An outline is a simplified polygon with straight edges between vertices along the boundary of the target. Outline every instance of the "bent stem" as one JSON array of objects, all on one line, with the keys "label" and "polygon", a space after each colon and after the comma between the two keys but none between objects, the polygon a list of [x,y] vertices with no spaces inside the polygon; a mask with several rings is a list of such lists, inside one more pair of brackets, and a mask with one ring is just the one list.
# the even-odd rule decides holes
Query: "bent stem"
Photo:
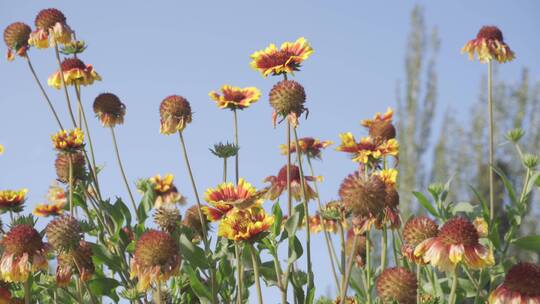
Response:
[{"label": "bent stem", "polygon": [[255,247],[251,244],[250,249],[254,273],[256,287],[258,299],[258,304],[263,304],[262,292],[260,284],[260,282],[259,265],[258,260],[255,254]]},{"label": "bent stem", "polygon": [[[233,110],[234,116],[234,128],[235,144],[237,148],[239,147],[238,130],[238,119],[237,110]],[[237,185],[239,181],[239,152],[238,150],[235,156],[235,179]]]},{"label": "bent stem", "polygon": [[[355,233],[353,240],[353,244],[352,248],[347,266],[347,268],[345,271],[345,275],[344,280],[342,286],[340,298],[340,304],[344,304],[348,288],[350,277],[352,270],[354,262],[356,250],[354,249],[357,247],[359,240],[359,236]],[[368,293],[368,291],[365,292]]]},{"label": "bent stem", "polygon": [[140,221],[138,212],[137,211],[137,207],[131,190],[129,184],[121,159],[118,146],[114,129],[115,128],[111,126],[110,128],[112,136],[114,149],[115,149],[115,152],[118,164],[122,177],[130,198],[131,203],[138,220]]},{"label": "bent stem", "polygon": [[489,119],[489,174],[489,187],[490,209],[490,225],[494,218],[494,122],[493,107],[492,84],[492,60],[488,60],[488,97]]}]

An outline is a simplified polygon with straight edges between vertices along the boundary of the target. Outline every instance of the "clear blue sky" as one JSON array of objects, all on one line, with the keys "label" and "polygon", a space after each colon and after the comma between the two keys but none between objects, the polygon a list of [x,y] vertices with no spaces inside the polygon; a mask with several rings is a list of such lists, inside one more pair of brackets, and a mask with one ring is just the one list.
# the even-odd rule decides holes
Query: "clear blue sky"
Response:
[{"label": "clear blue sky", "polygon": [[[81,58],[102,75],[103,81],[83,90],[84,104],[89,112],[95,95],[107,91],[117,94],[127,106],[126,124],[116,129],[128,176],[133,181],[159,173],[175,173],[177,187],[194,203],[193,196],[182,160],[177,136],[160,136],[158,107],[161,100],[171,94],[181,94],[190,100],[195,115],[185,134],[200,192],[221,180],[221,162],[210,154],[208,147],[219,141],[232,140],[232,114],[217,108],[206,94],[224,84],[259,87],[264,94],[258,103],[240,114],[241,175],[260,188],[265,176],[275,175],[286,159],[279,155],[278,145],[285,139],[283,126],[273,129],[267,95],[276,78],[265,79],[249,67],[251,53],[268,45],[305,36],[313,45],[315,52],[295,78],[306,87],[310,119],[301,121],[300,134],[338,141],[338,133],[346,131],[363,134],[358,121],[394,105],[396,81],[404,79],[404,55],[413,1],[305,1],[125,1],[56,1],[52,2],[4,1],[0,3],[0,24],[3,28],[15,20],[33,24],[34,16],[42,8],[55,7],[63,11],[80,39],[86,40],[89,46]],[[522,66],[530,66],[532,78],[538,81],[540,45],[538,38],[540,4],[536,1],[422,1],[428,26],[437,26],[442,42],[438,63],[439,83],[438,96],[439,100],[438,117],[449,106],[466,116],[478,93],[478,84],[486,66],[471,62],[458,52],[464,43],[473,37],[483,24],[496,24],[503,30],[505,38],[517,55],[517,60],[501,67],[502,77],[508,80],[518,80]],[[57,128],[23,60],[17,58],[14,62],[0,61],[0,143],[7,149],[0,159],[0,188],[30,188],[27,212],[37,203],[43,202],[48,187],[55,177],[53,162],[55,157],[49,137]],[[88,111],[98,162],[106,167],[100,177],[106,194],[127,197],[116,165],[109,131],[101,127]],[[335,198],[342,178],[356,168],[345,155],[329,150],[324,153],[324,161],[316,164],[317,173],[326,177],[321,189],[323,201]],[[332,288],[322,235],[314,243],[316,277],[319,296]],[[30,55],[43,82],[55,69],[52,50],[33,50]],[[50,88],[49,92],[65,123],[69,126],[62,92]],[[277,297],[277,289],[268,289],[264,291],[270,303]]]}]

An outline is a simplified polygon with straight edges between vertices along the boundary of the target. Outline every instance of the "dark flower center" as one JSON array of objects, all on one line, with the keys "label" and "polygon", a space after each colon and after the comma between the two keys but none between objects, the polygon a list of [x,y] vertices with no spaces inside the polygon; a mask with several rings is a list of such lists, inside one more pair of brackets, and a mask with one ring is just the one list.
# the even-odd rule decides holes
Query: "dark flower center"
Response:
[{"label": "dark flower center", "polygon": [[505,278],[504,285],[512,291],[517,292],[523,295],[532,296],[540,296],[540,267],[534,264],[530,263],[526,263],[522,262],[512,267],[508,272]]},{"label": "dark flower center", "polygon": [[471,222],[463,218],[455,218],[448,221],[441,229],[439,236],[443,241],[447,245],[457,245],[462,244],[466,246],[472,246],[478,244],[478,238],[479,238],[477,230]]},{"label": "dark flower center", "polygon": [[491,40],[496,40],[502,42],[503,42],[503,35],[499,28],[495,26],[483,26],[480,30],[477,35],[477,38],[481,38]]},{"label": "dark flower center", "polygon": [[[290,179],[292,183],[294,181],[299,182],[300,180],[300,174],[299,167],[295,166],[296,165],[291,165],[290,168]],[[278,182],[281,183],[286,184],[287,182],[287,166],[283,166],[280,170],[278,174]]]},{"label": "dark flower center", "polygon": [[62,71],[68,71],[72,69],[79,69],[83,70],[86,69],[86,64],[85,66],[84,62],[77,58],[66,58],[61,64]]}]

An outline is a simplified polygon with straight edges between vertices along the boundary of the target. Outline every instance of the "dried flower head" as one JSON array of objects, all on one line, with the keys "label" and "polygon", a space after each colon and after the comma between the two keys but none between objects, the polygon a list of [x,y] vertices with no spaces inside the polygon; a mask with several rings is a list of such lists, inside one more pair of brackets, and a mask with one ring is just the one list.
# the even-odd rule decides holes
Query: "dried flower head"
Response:
[{"label": "dried flower head", "polygon": [[495,289],[489,296],[489,304],[503,304],[507,303],[518,304],[540,303],[540,266],[531,263],[521,262],[511,267],[505,277],[504,282]]},{"label": "dried flower head", "polygon": [[[270,176],[266,177],[264,181],[271,183],[267,193],[266,198],[270,200],[276,200],[287,188],[288,175],[287,172],[287,164],[281,168],[276,176]],[[291,164],[290,169],[290,183],[291,193],[293,197],[296,201],[301,201],[303,196],[301,184],[301,179],[299,167]],[[322,179],[320,177],[304,176],[304,180],[306,188],[306,200],[311,200],[317,198],[317,193],[309,186],[308,181],[319,181]]]},{"label": "dried flower head", "polygon": [[50,244],[54,247],[53,248],[59,252],[71,251],[77,247],[82,239],[82,231],[80,226],[79,221],[70,215],[63,215],[52,220],[47,226],[46,230],[46,234]]},{"label": "dried flower head", "polygon": [[57,286],[61,287],[68,286],[72,279],[72,274],[76,274],[83,282],[90,280],[95,271],[95,266],[92,259],[92,254],[93,256],[91,245],[85,241],[81,240],[77,247],[75,249],[68,252],[63,252],[58,255],[58,263],[56,273],[56,280]]},{"label": "dried flower head", "polygon": [[[86,65],[84,62],[77,58],[65,58],[61,64],[61,71],[59,70],[57,71],[48,78],[48,85],[59,90],[62,86],[64,82],[66,86],[78,86],[82,85],[86,86],[91,85],[96,81],[100,81],[102,80],[99,74],[97,74],[91,65]],[[62,75],[64,79],[62,82]]]},{"label": "dried flower head", "polygon": [[475,53],[476,54],[480,62],[485,63],[494,60],[498,61],[500,63],[511,61],[515,58],[514,52],[510,48],[504,41],[502,32],[497,26],[483,26],[478,33],[476,38],[470,41],[462,48],[461,53],[469,53],[469,58],[473,61]]},{"label": "dried flower head", "polygon": [[368,136],[361,138],[359,142],[357,142],[351,132],[349,132],[340,134],[341,142],[340,146],[337,147],[336,150],[351,154],[353,161],[363,163],[365,164],[378,161],[385,156],[392,156],[397,157],[399,153],[399,144],[397,140],[393,138],[385,141],[380,141]]},{"label": "dried flower head", "polygon": [[401,304],[412,304],[416,303],[418,284],[415,274],[403,267],[397,267],[395,268],[388,268],[383,271],[377,280],[376,285],[377,294],[382,298],[385,303],[395,301]]},{"label": "dried flower head", "polygon": [[432,238],[437,236],[439,231],[438,226],[434,221],[427,217],[423,216],[416,216],[418,217],[413,217],[408,220],[403,229],[403,244],[401,250],[403,255],[409,259],[409,261],[413,261],[419,264],[423,263],[423,259],[415,256],[414,253],[415,248],[422,242],[427,239]]},{"label": "dried flower head", "polygon": [[237,155],[240,148],[236,145],[232,143],[224,143],[226,144],[219,142],[221,143],[215,144],[214,145],[214,149],[210,149],[211,152],[215,155],[220,158],[229,158],[234,156]]},{"label": "dried flower head", "polygon": [[396,132],[395,128],[392,123],[393,114],[393,110],[390,108],[388,108],[386,113],[382,114],[379,112],[375,115],[373,119],[362,120],[360,124],[367,128],[368,128],[370,137],[374,138],[377,141],[384,141],[392,139],[396,137]]},{"label": "dried flower head", "polygon": [[203,213],[196,204],[187,209],[182,220],[182,225],[190,229],[194,233],[194,237],[193,241],[198,241],[203,237],[204,233],[208,231],[209,228],[207,219],[203,216],[204,226],[202,225],[200,217],[199,212]]},{"label": "dried flower head", "polygon": [[36,30],[30,34],[28,42],[29,44],[38,48],[47,48],[50,46],[54,46],[57,44],[66,44],[71,42],[73,32],[67,24],[65,15],[60,11],[53,8],[40,10],[35,19]]},{"label": "dried flower head", "polygon": [[345,178],[340,187],[339,194],[344,205],[352,211],[353,215],[365,217],[376,217],[383,212],[385,202],[386,194],[385,184],[378,176],[374,175],[367,177],[357,171]]},{"label": "dried flower head", "polygon": [[172,95],[167,97],[161,102],[159,112],[160,110],[160,133],[165,134],[172,134],[183,130],[192,120],[192,114],[191,107],[188,101],[184,97],[177,95]]},{"label": "dried flower head", "polygon": [[356,248],[354,245],[354,241],[355,233],[354,229],[349,229],[347,233],[347,237],[345,247],[346,256],[350,256],[354,249],[354,256],[355,260],[354,260],[357,267],[363,267],[365,263],[367,249],[366,244],[366,236],[362,234],[357,234],[357,239]]},{"label": "dried flower head", "polygon": [[[333,144],[333,141],[323,141],[310,137],[299,138],[298,142],[300,149],[301,154],[305,155],[313,159],[315,158],[320,159],[322,150],[323,149]],[[280,145],[281,154],[286,155],[288,150],[286,144]],[[291,142],[290,153],[294,153],[297,151],[296,146],[296,142]]]},{"label": "dried flower head", "polygon": [[126,111],[126,107],[115,94],[109,93],[102,93],[96,97],[94,101],[93,108],[94,112],[101,122],[103,126],[108,127],[113,127],[118,124],[123,124]]},{"label": "dried flower head", "polygon": [[180,226],[181,220],[180,211],[176,207],[172,206],[165,206],[155,209],[154,217],[154,221],[156,225],[162,229],[162,230],[167,232],[172,233]]},{"label": "dried flower head", "polygon": [[248,87],[244,88],[236,87],[228,85],[221,86],[221,95],[215,91],[211,91],[209,94],[210,98],[215,101],[218,107],[222,109],[226,108],[231,110],[235,110],[239,109],[242,110],[248,107],[259,99],[261,94],[260,90],[255,87]]},{"label": "dried flower head", "polygon": [[26,199],[26,195],[29,190],[24,188],[19,190],[0,190],[0,212],[3,213],[9,211],[15,212],[19,212],[23,210],[23,205]]},{"label": "dried flower head", "polygon": [[163,206],[176,204],[183,205],[187,202],[183,195],[179,193],[176,187],[173,183],[174,179],[174,175],[170,174],[166,174],[163,178],[158,174],[148,180],[152,183],[156,195],[156,199],[154,202],[154,207],[159,208]]},{"label": "dried flower head", "polygon": [[292,73],[299,70],[302,62],[308,58],[313,52],[313,50],[308,41],[303,36],[294,42],[284,42],[279,49],[273,44],[271,44],[264,50],[257,51],[251,55],[252,60],[251,67],[260,71],[265,78],[269,75],[278,75]]},{"label": "dried flower head", "polygon": [[288,118],[295,127],[298,123],[298,119],[304,111],[308,111],[304,106],[306,99],[306,94],[302,85],[293,80],[282,80],[273,86],[269,94],[269,100],[270,104],[274,110],[272,116],[274,127],[278,117],[280,115],[283,119]]},{"label": "dried flower head", "polygon": [[70,130],[62,130],[51,136],[54,148],[60,152],[69,153],[74,153],[80,150],[84,147],[84,134],[82,130],[77,128]]},{"label": "dried flower head", "polygon": [[237,185],[233,183],[223,183],[214,188],[207,189],[205,193],[205,200],[209,203],[211,207],[207,206],[202,207],[202,211],[210,221],[216,221],[220,219],[235,207],[242,208],[247,208],[253,205],[260,205],[262,202],[262,194],[257,192],[256,188],[242,178],[240,178]]},{"label": "dried flower head", "polygon": [[181,259],[176,241],[166,232],[154,230],[149,230],[141,235],[140,239],[136,243],[134,254],[131,264],[131,277],[138,279],[138,286],[139,291],[145,291],[153,284],[157,285],[168,280],[172,276],[178,274]]},{"label": "dried flower head", "polygon": [[75,153],[65,154],[58,154],[55,163],[55,167],[57,176],[57,180],[63,183],[69,183],[69,178],[70,162],[71,160],[73,182],[81,181],[86,179],[86,164],[84,155],[80,152]]},{"label": "dried flower head", "polygon": [[246,209],[234,209],[229,212],[226,217],[222,218],[218,228],[218,235],[234,241],[245,241],[252,240],[270,228],[274,221],[274,217],[267,215],[261,207],[254,206]]},{"label": "dried flower head", "polygon": [[29,47],[28,42],[29,36],[31,32],[31,28],[27,24],[20,22],[16,22],[9,25],[5,28],[3,37],[8,49],[7,58],[10,62],[15,59],[14,53],[22,57],[26,56],[26,53]]}]

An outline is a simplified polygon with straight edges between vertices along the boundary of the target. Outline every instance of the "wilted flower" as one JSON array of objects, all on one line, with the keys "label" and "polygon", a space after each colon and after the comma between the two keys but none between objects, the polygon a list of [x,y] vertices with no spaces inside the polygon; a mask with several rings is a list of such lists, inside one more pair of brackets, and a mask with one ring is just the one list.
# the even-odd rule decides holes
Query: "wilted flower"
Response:
[{"label": "wilted flower", "polygon": [[180,212],[176,207],[172,206],[165,206],[155,209],[154,217],[154,221],[156,225],[162,229],[162,230],[167,232],[172,233],[180,226],[181,219]]},{"label": "wilted flower", "polygon": [[274,110],[272,116],[272,120],[275,127],[279,115],[284,119],[288,118],[295,127],[298,123],[298,117],[307,110],[304,106],[306,99],[306,94],[302,85],[293,80],[283,80],[274,85],[269,94],[269,100],[270,104]]},{"label": "wilted flower", "polygon": [[214,149],[210,149],[211,152],[215,155],[220,158],[229,158],[235,156],[238,152],[240,148],[236,145],[232,143],[225,143],[225,144],[220,142],[220,143],[214,145]]},{"label": "wilted flower", "polygon": [[47,48],[51,45],[53,46],[57,44],[65,44],[71,42],[72,38],[72,31],[66,22],[66,18],[62,12],[53,8],[40,10],[35,20],[36,30],[31,33],[28,42],[29,44],[38,48]]},{"label": "wilted flower", "polygon": [[83,240],[81,240],[76,249],[67,252],[63,252],[58,255],[58,263],[56,273],[56,281],[58,286],[61,287],[68,286],[72,279],[72,274],[75,273],[83,281],[88,281],[92,276],[95,270],[95,266],[92,260],[92,249],[89,243]]},{"label": "wilted flower", "polygon": [[66,86],[75,85],[82,85],[87,86],[92,84],[96,81],[101,81],[101,77],[97,74],[91,65],[87,65],[79,59],[74,57],[75,58],[67,58],[62,61],[61,66],[61,71],[59,70],[57,71],[48,78],[48,85],[59,90],[63,86],[62,78],[63,74],[65,84]]},{"label": "wilted flower", "polygon": [[96,97],[94,101],[93,108],[94,112],[101,122],[103,126],[108,127],[113,127],[118,124],[123,124],[126,111],[126,107],[120,100],[117,96],[111,93],[102,93]]},{"label": "wilted flower", "polygon": [[73,153],[78,151],[82,149],[84,145],[84,134],[82,130],[77,128],[70,130],[62,130],[51,136],[52,141],[55,149],[61,152],[68,153]]},{"label": "wilted flower", "polygon": [[443,271],[452,272],[460,262],[464,262],[467,266],[473,269],[480,269],[494,264],[494,259],[492,250],[484,246],[479,243],[479,237],[476,227],[468,220],[463,218],[457,217],[446,222],[440,230],[439,234],[435,237],[427,239],[420,243],[415,249],[414,254],[417,257],[421,257],[425,263],[429,263]]},{"label": "wilted flower", "polygon": [[367,177],[356,171],[345,178],[340,187],[339,194],[344,205],[352,211],[353,215],[365,217],[375,216],[376,217],[383,212],[386,193],[385,190],[385,184],[378,176],[374,175]]},{"label": "wilted flower", "polygon": [[503,304],[507,303],[518,304],[523,304],[540,303],[540,267],[531,263],[522,262],[513,266],[506,275],[503,283],[496,288],[489,296],[489,304]]},{"label": "wilted flower", "polygon": [[22,211],[24,202],[25,202],[28,189],[24,189],[17,190],[0,190],[0,212],[8,212],[6,211],[18,212]]},{"label": "wilted flower", "polygon": [[160,133],[165,134],[172,134],[183,130],[192,120],[192,113],[190,105],[188,101],[184,97],[176,95],[172,95],[167,97],[161,102],[159,111],[160,113]]},{"label": "wilted flower", "polygon": [[235,208],[228,213],[226,217],[222,218],[218,228],[218,235],[234,241],[244,241],[251,240],[259,235],[259,234],[268,230],[274,221],[274,216],[268,216],[261,207],[254,206],[246,209],[239,209]]},{"label": "wilted flower", "polygon": [[502,32],[497,26],[483,26],[478,33],[476,38],[470,41],[462,48],[461,53],[469,53],[469,58],[473,61],[475,52],[480,62],[485,63],[494,59],[500,63],[504,63],[513,60],[515,57],[514,53],[504,41]]},{"label": "wilted flower", "polygon": [[64,212],[64,208],[65,204],[63,203],[59,203],[61,204],[38,204],[34,209],[32,212],[35,216],[44,217],[52,216],[56,216],[60,215]]},{"label": "wilted flower", "polygon": [[375,115],[373,119],[362,120],[360,124],[367,128],[368,128],[370,137],[371,137],[378,141],[384,141],[392,139],[396,137],[396,132],[395,128],[392,123],[393,111],[391,108],[388,108],[386,113],[382,114],[379,112]]},{"label": "wilted flower", "polygon": [[227,108],[233,110],[239,109],[242,110],[248,107],[253,103],[254,103],[260,98],[261,92],[255,87],[248,87],[244,88],[236,87],[228,85],[221,86],[221,95],[215,91],[211,91],[209,94],[210,98],[215,101],[218,107],[223,109]]},{"label": "wilted flower", "polygon": [[8,282],[24,282],[28,280],[28,276],[40,270],[48,271],[48,265],[46,253],[47,251],[47,245],[42,242],[42,238],[38,231],[31,226],[22,224],[13,227],[1,240],[1,244],[4,250],[0,262],[0,272],[3,279]]},{"label": "wilted flower", "polygon": [[185,213],[181,223],[183,226],[188,228],[195,233],[194,241],[197,241],[201,239],[206,231],[208,231],[208,223],[207,219],[203,215],[204,228],[199,215],[199,209],[198,205],[193,205],[185,211]]},{"label": "wilted flower", "polygon": [[264,77],[266,77],[271,74],[276,75],[291,73],[295,71],[299,71],[302,62],[308,58],[313,52],[313,50],[308,41],[303,36],[294,42],[284,42],[279,50],[274,44],[270,44],[266,49],[257,51],[251,55],[252,60],[251,67],[261,72]]},{"label": "wilted flower", "polygon": [[[310,158],[320,158],[322,149],[323,149],[333,144],[333,141],[321,141],[317,139],[310,137],[305,137],[298,140],[299,145],[301,154],[306,155]],[[286,156],[288,148],[286,144],[282,144],[280,147],[281,153]],[[297,149],[296,148],[296,141],[291,143],[290,153],[295,153]]]},{"label": "wilted flower", "polygon": [[403,255],[407,257],[411,261],[413,261],[419,264],[423,263],[423,258],[414,256],[414,251],[416,247],[422,242],[427,239],[432,238],[437,236],[439,232],[438,226],[434,221],[427,217],[423,216],[416,216],[418,217],[413,217],[408,220],[403,229],[403,244],[401,250]]},{"label": "wilted flower", "polygon": [[87,47],[84,40],[74,40],[72,41],[67,43],[61,48],[60,52],[66,55],[74,55],[82,53]]},{"label": "wilted flower", "polygon": [[366,256],[366,236],[362,234],[357,235],[357,243],[355,248],[354,245],[354,239],[355,233],[354,229],[349,229],[347,233],[347,237],[345,247],[346,256],[350,256],[354,249],[354,260],[357,267],[363,267],[365,262]]},{"label": "wilted flower", "polygon": [[171,205],[176,204],[185,205],[186,201],[185,197],[179,193],[176,187],[173,183],[174,175],[170,174],[166,174],[163,178],[159,174],[149,179],[149,181],[153,184],[156,195],[156,199],[154,203],[154,208],[159,208],[165,205]]},{"label": "wilted flower", "polygon": [[14,53],[22,57],[26,56],[26,53],[29,47],[28,42],[29,36],[31,32],[31,28],[27,24],[20,22],[16,22],[9,25],[5,28],[3,37],[5,42],[8,49],[7,58],[10,62],[15,59]]},{"label": "wilted flower", "polygon": [[393,156],[397,157],[399,153],[399,144],[396,139],[393,138],[385,141],[378,141],[369,136],[361,138],[359,142],[357,142],[351,132],[349,132],[340,134],[341,142],[340,146],[335,150],[350,153],[354,162],[360,162],[366,164],[370,162],[378,161],[380,159],[385,156]]},{"label": "wilted flower", "polygon": [[385,303],[390,303],[394,301],[401,304],[412,304],[416,303],[418,284],[415,274],[403,267],[398,267],[394,268],[388,268],[383,271],[377,280],[376,285],[377,294],[382,298]]},{"label": "wilted flower", "polygon": [[133,259],[131,261],[131,277],[138,279],[138,286],[139,291],[145,291],[153,284],[157,285],[168,280],[172,276],[178,274],[181,260],[176,242],[167,232],[153,230],[149,230],[141,235],[140,239],[136,243]]},{"label": "wilted flower", "polygon": [[80,151],[75,153],[65,154],[58,154],[55,163],[55,167],[57,176],[57,180],[63,183],[69,183],[69,166],[71,160],[72,172],[72,177],[74,182],[78,181],[85,180],[86,176],[86,164],[84,155]]},{"label": "wilted flower", "polygon": [[76,248],[79,244],[82,239],[82,231],[79,223],[77,219],[70,215],[65,215],[56,218],[48,224],[46,230],[46,234],[50,244],[54,247],[53,248],[59,252],[70,251]]},{"label": "wilted flower", "polygon": [[202,207],[202,211],[210,221],[216,221],[220,219],[235,207],[243,208],[247,208],[253,205],[258,205],[262,203],[262,194],[257,192],[256,188],[242,178],[240,178],[238,184],[230,183],[223,183],[214,188],[207,189],[205,193],[205,200],[212,206],[210,207],[206,206]]},{"label": "wilted flower", "polygon": [[[276,200],[287,188],[287,164],[281,168],[276,176],[270,176],[266,177],[264,181],[270,183],[270,187],[266,196],[270,200]],[[301,201],[303,196],[301,184],[300,173],[299,167],[291,164],[290,169],[290,184],[291,194],[293,198],[297,201]],[[321,179],[318,177],[308,176],[304,176],[306,195],[306,200],[308,201],[317,198],[317,193],[308,185],[307,181],[315,181]]]}]

